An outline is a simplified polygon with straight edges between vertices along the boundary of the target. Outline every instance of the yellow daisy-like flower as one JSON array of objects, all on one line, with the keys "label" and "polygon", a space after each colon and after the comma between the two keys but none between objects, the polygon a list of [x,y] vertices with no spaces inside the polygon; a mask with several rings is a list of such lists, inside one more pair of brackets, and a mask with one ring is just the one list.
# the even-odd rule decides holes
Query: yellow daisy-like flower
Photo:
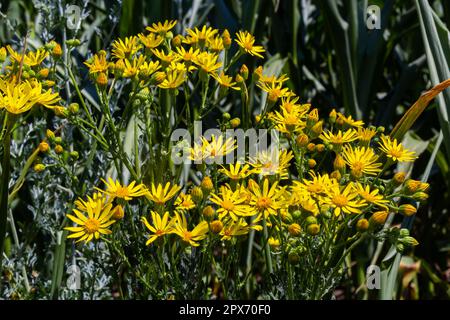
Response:
[{"label": "yellow daisy-like flower", "polygon": [[186,29],[187,35],[183,42],[190,45],[198,45],[199,47],[203,47],[208,44],[211,39],[217,34],[218,30],[204,25],[201,30],[196,27],[193,29]]},{"label": "yellow daisy-like flower", "polygon": [[177,21],[175,20],[165,20],[163,23],[159,22],[158,23],[154,23],[150,26],[146,27],[146,31],[147,30],[151,32],[157,33],[162,36],[163,36],[173,28],[177,23]]},{"label": "yellow daisy-like flower", "polygon": [[199,54],[195,58],[194,62],[199,68],[201,70],[206,73],[215,73],[217,69],[219,69],[222,65],[222,63],[217,61],[218,59],[218,55],[216,54],[211,53],[207,52],[203,52]]},{"label": "yellow daisy-like flower", "polygon": [[342,213],[350,214],[353,213],[361,214],[361,209],[359,209],[367,204],[364,200],[358,200],[358,193],[354,189],[350,182],[345,188],[340,187],[342,186],[337,185],[327,191],[327,197],[324,198],[324,202],[328,204],[333,210],[335,215],[338,216]]},{"label": "yellow daisy-like flower", "polygon": [[92,62],[84,62],[84,63],[89,69],[89,74],[106,73],[108,70],[108,62],[106,59],[106,55],[104,51],[101,52],[96,54],[92,57]]},{"label": "yellow daisy-like flower", "polygon": [[306,178],[301,181],[293,181],[293,185],[291,189],[293,193],[296,193],[301,195],[305,193],[308,195],[317,199],[326,194],[330,188],[334,187],[338,182],[334,179],[330,178],[328,174],[323,174],[323,175],[313,172],[315,171],[309,171],[310,179],[306,179]]},{"label": "yellow daisy-like flower", "polygon": [[186,73],[183,71],[173,70],[169,70],[166,74],[166,76],[162,83],[159,84],[158,87],[164,89],[173,89],[177,88],[183,84],[186,79]]},{"label": "yellow daisy-like flower", "polygon": [[205,221],[200,222],[193,230],[189,231],[187,226],[187,222],[186,218],[184,214],[176,213],[176,221],[173,229],[173,233],[178,235],[184,241],[195,247],[200,245],[198,242],[204,239],[209,231],[209,227],[207,222]]},{"label": "yellow daisy-like flower", "polygon": [[147,194],[147,190],[143,184],[136,185],[136,181],[132,181],[128,186],[121,184],[118,180],[114,181],[110,176],[107,181],[100,179],[106,184],[106,190],[102,190],[98,188],[95,188],[98,190],[114,198],[118,198],[123,199],[127,201],[132,200],[132,198],[139,197]]},{"label": "yellow daisy-like flower", "polygon": [[233,220],[238,221],[239,217],[250,216],[254,215],[256,213],[249,206],[245,204],[246,198],[241,196],[240,190],[233,191],[227,186],[221,186],[219,194],[212,193],[211,196],[210,201],[218,205],[219,207],[217,211],[220,220],[226,216],[230,216]]},{"label": "yellow daisy-like flower", "polygon": [[[289,133],[299,132],[303,130],[306,126],[305,117],[309,109],[307,108],[296,107],[289,110],[287,110],[286,105],[281,105],[280,110],[281,112],[276,111],[269,114],[269,119],[275,124],[275,128],[279,131],[285,133]],[[287,104],[288,108],[293,105]]]},{"label": "yellow daisy-like flower", "polygon": [[145,60],[144,56],[140,56],[137,58],[132,58],[134,59],[130,62],[128,59],[124,60],[125,67],[123,73],[123,77],[126,78],[131,78],[137,75],[141,67],[145,61]]},{"label": "yellow daisy-like flower", "polygon": [[224,74],[223,70],[219,75],[215,74],[212,74],[212,75],[222,88],[230,88],[239,91],[240,89],[240,87],[236,85],[236,82],[233,82],[233,78]]},{"label": "yellow daisy-like flower", "polygon": [[67,214],[67,218],[68,218],[79,226],[73,227],[66,227],[63,229],[73,232],[66,238],[79,238],[76,242],[85,241],[86,243],[90,241],[94,238],[99,239],[101,234],[107,235],[113,233],[107,228],[115,222],[111,217],[113,213],[111,203],[107,204],[104,206],[101,199],[99,199],[95,202],[95,206],[88,205],[86,212],[82,212],[76,209],[72,210],[75,215]]},{"label": "yellow daisy-like flower", "polygon": [[358,147],[354,148],[348,145],[345,145],[342,154],[344,161],[350,168],[352,176],[356,178],[361,178],[364,174],[369,175],[375,175],[379,173],[381,169],[382,164],[378,162],[378,157],[370,147]]},{"label": "yellow daisy-like flower", "polygon": [[156,185],[152,182],[151,189],[152,190],[148,190],[146,194],[146,197],[150,200],[159,205],[163,205],[164,204],[168,201],[173,198],[178,191],[180,191],[181,187],[175,184],[171,187],[171,183],[167,182],[165,186],[161,184]]},{"label": "yellow daisy-like flower", "polygon": [[195,49],[192,47],[189,48],[189,50],[187,50],[183,47],[181,46],[176,48],[177,52],[177,53],[182,60],[187,63],[193,63],[197,57],[200,53],[200,49]]},{"label": "yellow daisy-like flower", "polygon": [[86,201],[81,198],[78,198],[74,203],[77,209],[86,212],[88,206],[92,206],[90,207],[94,209],[97,204],[97,200],[98,200],[102,201],[99,203],[103,204],[106,201],[105,196],[102,192],[98,192],[94,193],[93,197],[87,196],[87,200]]},{"label": "yellow daisy-like flower", "polygon": [[169,212],[165,212],[162,218],[157,212],[151,211],[152,224],[149,223],[145,217],[142,217],[141,220],[149,231],[152,233],[146,243],[146,245],[150,245],[153,242],[160,237],[164,236],[164,235],[172,233],[173,230],[174,220],[169,220]]},{"label": "yellow daisy-like flower", "polygon": [[60,99],[58,93],[51,93],[51,90],[43,91],[41,83],[36,81],[28,82],[28,81],[17,84],[14,80],[10,81],[5,81],[0,78],[0,109],[5,108],[10,114],[20,114],[26,112],[31,109],[34,105],[39,104],[43,105],[45,107],[52,109],[57,105],[55,105]]},{"label": "yellow daisy-like flower", "polygon": [[217,37],[210,38],[208,45],[208,46],[210,50],[215,52],[218,53],[224,50],[225,47],[224,46],[223,40],[221,37],[217,36]]},{"label": "yellow daisy-like flower", "polygon": [[373,128],[358,128],[357,133],[357,137],[361,144],[367,146],[369,145],[371,140],[376,134],[377,133],[375,129]]},{"label": "yellow daisy-like flower", "polygon": [[41,48],[39,49],[35,52],[29,51],[24,57],[24,55],[13,50],[11,46],[9,45],[6,47],[9,53],[12,60],[20,64],[23,58],[23,64],[30,67],[33,67],[41,64],[46,57],[48,56],[48,52],[45,49]]},{"label": "yellow daisy-like flower", "polygon": [[169,51],[171,52],[166,53],[162,50],[155,49],[151,49],[152,53],[160,60],[163,66],[164,67],[169,65],[173,62],[177,61],[181,58],[173,51]]},{"label": "yellow daisy-like flower", "polygon": [[404,148],[402,144],[397,142],[397,138],[392,140],[389,136],[383,135],[381,137],[382,142],[379,143],[381,149],[386,155],[386,156],[394,161],[403,162],[410,162],[414,161],[417,157],[413,151],[410,151]]},{"label": "yellow daisy-like flower", "polygon": [[211,136],[211,141],[208,141],[205,137],[201,137],[201,143],[194,142],[194,146],[191,151],[190,159],[199,162],[205,161],[208,162],[213,162],[217,160],[221,160],[221,158],[233,152],[236,148],[235,142],[232,137],[228,138],[224,142],[224,138],[221,134],[218,138],[214,135]]},{"label": "yellow daisy-like flower", "polygon": [[276,149],[271,149],[269,150],[263,150],[258,153],[255,157],[250,157],[249,164],[255,169],[255,173],[259,174],[263,176],[272,175],[279,175],[279,179],[288,179],[288,169],[290,165],[290,161],[293,159],[293,155],[292,151],[282,150],[280,151]]},{"label": "yellow daisy-like flower", "polygon": [[262,46],[258,46],[254,45],[255,39],[253,35],[246,31],[240,31],[236,34],[237,38],[235,40],[239,46],[243,49],[243,51],[253,56],[256,56],[260,58],[264,57],[260,54],[266,51],[264,49]]},{"label": "yellow daisy-like flower", "polygon": [[340,131],[339,129],[337,133],[334,133],[330,131],[323,132],[319,137],[320,139],[326,143],[332,144],[334,146],[339,150],[342,145],[356,140],[358,139],[358,135],[354,129],[350,129],[344,132]]},{"label": "yellow daisy-like flower", "polygon": [[372,191],[369,185],[363,186],[361,183],[357,182],[354,187],[356,191],[366,202],[377,205],[387,210],[389,208],[385,205],[390,202],[389,201],[385,199],[383,195],[379,194],[379,189],[375,188]]},{"label": "yellow daisy-like flower", "polygon": [[144,61],[139,67],[139,75],[145,75],[145,77],[149,77],[150,76],[155,72],[161,68],[159,61],[149,61],[151,62]]},{"label": "yellow daisy-like flower", "polygon": [[240,162],[238,162],[234,165],[235,164],[230,164],[228,170],[224,167],[218,170],[232,180],[237,180],[244,179],[253,173],[254,172],[250,169],[250,165],[246,164],[242,166]]},{"label": "yellow daisy-like flower", "polygon": [[180,194],[176,200],[175,199],[175,203],[176,209],[180,210],[185,211],[195,208],[195,204],[190,194],[188,194],[180,193]]},{"label": "yellow daisy-like flower", "polygon": [[343,113],[338,113],[337,116],[338,116],[337,123],[343,126],[358,128],[362,127],[364,124],[364,122],[360,120],[354,120],[350,114],[348,117],[347,117],[342,114]]},{"label": "yellow daisy-like flower", "polygon": [[219,234],[222,236],[221,239],[223,241],[231,240],[233,237],[240,236],[248,234],[249,230],[250,230],[249,225],[242,219],[240,219],[236,221],[229,221],[224,227]]},{"label": "yellow daisy-like flower", "polygon": [[136,36],[132,36],[130,37],[126,37],[123,42],[123,40],[121,39],[115,40],[112,44],[112,54],[115,58],[120,59],[128,59],[132,57],[140,48],[140,45]]},{"label": "yellow daisy-like flower", "polygon": [[162,43],[164,39],[160,36],[156,34],[152,33],[145,35],[141,33],[142,34],[138,34],[139,39],[146,49],[152,49],[156,48]]},{"label": "yellow daisy-like flower", "polygon": [[260,214],[264,214],[267,218],[270,215],[277,215],[278,211],[283,205],[282,201],[283,199],[284,188],[278,188],[278,182],[274,182],[271,187],[267,178],[264,178],[262,189],[254,180],[249,180],[249,189],[252,194],[250,205],[254,207]]},{"label": "yellow daisy-like flower", "polygon": [[288,88],[282,88],[283,84],[280,82],[276,82],[274,81],[269,83],[265,82],[259,81],[257,85],[260,88],[268,94],[268,100],[273,103],[277,102],[279,98],[286,97],[290,96],[291,94]]}]

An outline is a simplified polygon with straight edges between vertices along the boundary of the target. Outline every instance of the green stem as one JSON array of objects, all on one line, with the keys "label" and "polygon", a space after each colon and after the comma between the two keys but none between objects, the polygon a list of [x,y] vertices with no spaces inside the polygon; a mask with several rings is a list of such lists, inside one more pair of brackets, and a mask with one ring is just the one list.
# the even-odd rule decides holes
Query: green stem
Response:
[{"label": "green stem", "polygon": [[0,184],[0,270],[2,270],[2,266],[3,252],[4,242],[6,234],[7,217],[9,188],[10,172],[10,150],[11,134],[13,126],[15,121],[14,116],[9,116],[6,127],[6,131],[3,139],[3,148],[2,171],[2,178]]}]

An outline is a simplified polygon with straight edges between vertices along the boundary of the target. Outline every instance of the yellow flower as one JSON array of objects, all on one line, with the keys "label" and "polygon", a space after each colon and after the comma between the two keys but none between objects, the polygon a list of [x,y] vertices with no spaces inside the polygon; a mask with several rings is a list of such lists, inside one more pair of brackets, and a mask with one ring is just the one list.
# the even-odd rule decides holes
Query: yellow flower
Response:
[{"label": "yellow flower", "polygon": [[210,39],[208,43],[208,47],[213,51],[217,53],[225,49],[224,45],[223,40],[220,36],[216,36],[218,37],[210,38]]},{"label": "yellow flower", "polygon": [[78,198],[74,203],[78,210],[85,211],[87,211],[87,207],[90,206],[94,209],[97,204],[97,200],[100,200],[100,204],[103,205],[104,202],[106,202],[105,196],[104,194],[100,192],[95,192],[97,193],[94,193],[93,197],[87,196],[87,201],[83,200],[82,198]]},{"label": "yellow flower", "polygon": [[159,59],[160,59],[163,66],[167,66],[171,64],[171,63],[179,60],[181,58],[173,51],[171,51],[166,54],[163,50],[153,49],[152,48],[152,53]]},{"label": "yellow flower", "polygon": [[279,209],[283,206],[282,199],[285,188],[278,188],[278,182],[274,182],[271,187],[267,178],[264,178],[262,189],[254,180],[249,180],[249,190],[251,193],[251,200],[250,205],[254,207],[260,214],[264,214],[266,217],[270,215],[277,215]]},{"label": "yellow flower", "polygon": [[285,133],[292,133],[302,131],[305,127],[306,123],[304,120],[309,108],[294,107],[289,104],[282,104],[280,108],[281,113],[277,111],[269,114],[269,119],[275,124],[275,128],[279,131]]},{"label": "yellow flower", "polygon": [[175,203],[176,209],[181,210],[189,210],[195,208],[195,204],[193,200],[192,201],[192,196],[189,194],[180,193],[180,194],[176,200],[175,199]]},{"label": "yellow flower", "polygon": [[147,191],[144,185],[140,184],[136,186],[136,181],[132,181],[128,186],[121,184],[118,180],[114,181],[110,176],[107,181],[100,179],[106,184],[106,190],[102,190],[98,188],[95,188],[98,190],[114,198],[119,198],[123,199],[127,201],[132,200],[132,198],[138,197],[146,195]]},{"label": "yellow flower", "polygon": [[348,145],[345,145],[342,154],[344,161],[350,168],[352,176],[356,178],[362,178],[363,174],[370,175],[374,175],[378,174],[381,170],[380,168],[382,164],[378,162],[378,157],[370,147],[358,147],[354,148]]},{"label": "yellow flower", "polygon": [[222,66],[222,62],[217,62],[218,56],[219,55],[207,52],[203,52],[199,54],[195,58],[194,62],[199,68],[201,70],[206,73],[213,73]]},{"label": "yellow flower", "polygon": [[338,113],[337,116],[338,116],[337,123],[342,125],[345,126],[353,127],[358,128],[363,126],[364,124],[364,122],[360,120],[358,121],[354,120],[351,115],[347,117],[340,113]]},{"label": "yellow flower", "polygon": [[146,245],[150,245],[153,242],[159,237],[161,237],[172,232],[173,228],[174,220],[169,221],[169,212],[165,212],[162,218],[157,212],[151,211],[152,223],[151,225],[144,216],[141,220],[149,231],[152,233],[146,243]]},{"label": "yellow flower", "polygon": [[199,246],[198,241],[204,240],[209,229],[208,223],[205,221],[200,222],[192,231],[188,230],[186,217],[182,214],[176,213],[176,220],[173,230],[173,232],[182,238],[182,240],[188,243],[192,246]]},{"label": "yellow flower", "polygon": [[332,145],[337,147],[339,151],[339,149],[344,143],[348,143],[354,141],[359,138],[358,137],[356,132],[354,129],[350,129],[344,132],[343,133],[340,129],[336,134],[330,131],[323,132],[319,137],[320,139],[326,143],[332,144]]},{"label": "yellow flower", "polygon": [[240,31],[236,34],[237,38],[236,40],[235,40],[238,44],[243,50],[245,52],[253,56],[256,56],[262,58],[264,57],[260,54],[266,51],[264,49],[262,46],[255,46],[254,44],[255,40],[254,36],[249,33],[246,31]]},{"label": "yellow flower", "polygon": [[139,39],[144,46],[148,49],[152,49],[156,48],[162,43],[164,39],[158,35],[153,33],[146,35],[142,34],[138,34]]},{"label": "yellow flower", "polygon": [[48,52],[45,49],[41,48],[39,49],[35,52],[29,51],[24,57],[22,53],[15,52],[9,44],[7,47],[6,47],[10,55],[11,59],[20,64],[23,57],[23,64],[30,67],[33,67],[41,64],[46,57],[48,56]]},{"label": "yellow flower", "polygon": [[161,68],[159,61],[149,61],[151,62],[144,61],[139,67],[139,75],[143,74],[145,77],[149,77],[150,76],[155,72]]},{"label": "yellow flower", "polygon": [[361,144],[368,146],[371,140],[376,134],[377,133],[375,129],[371,128],[358,128],[357,135],[357,137]]},{"label": "yellow flower", "polygon": [[165,20],[164,23],[158,22],[159,23],[154,23],[150,26],[145,28],[148,30],[148,31],[160,34],[162,36],[163,36],[173,28],[177,23],[177,21],[175,20]]},{"label": "yellow flower", "polygon": [[217,34],[218,30],[210,27],[203,26],[201,30],[196,27],[194,28],[196,29],[186,29],[187,35],[183,42],[190,45],[198,45],[199,47],[203,47]]},{"label": "yellow flower", "polygon": [[183,71],[173,70],[169,70],[166,74],[166,78],[157,86],[163,89],[174,89],[180,87],[186,79],[186,73]]},{"label": "yellow flower", "polygon": [[248,234],[249,230],[249,226],[248,225],[243,219],[240,219],[236,221],[229,221],[220,232],[222,242],[223,241],[230,240],[234,237],[243,235]]},{"label": "yellow flower", "polygon": [[288,88],[282,88],[283,84],[280,82],[276,82],[274,81],[269,83],[265,82],[259,81],[257,85],[260,88],[268,94],[268,100],[273,103],[275,103],[279,98],[286,97],[290,96],[291,94]]},{"label": "yellow flower", "polygon": [[279,179],[288,179],[288,169],[290,165],[290,161],[293,159],[293,155],[292,151],[273,149],[268,150],[263,150],[258,153],[255,157],[250,157],[249,164],[255,169],[255,173],[259,174],[263,176],[272,175],[279,175]]},{"label": "yellow flower", "polygon": [[416,158],[415,152],[405,149],[402,144],[397,142],[397,138],[392,140],[389,136],[382,135],[381,138],[382,142],[379,144],[381,149],[386,155],[386,156],[394,161],[405,162],[410,162],[414,161],[417,157]]},{"label": "yellow flower", "polygon": [[236,85],[236,82],[233,82],[233,81],[232,77],[225,75],[223,71],[218,75],[216,74],[212,74],[212,75],[217,82],[218,82],[221,87],[225,88],[229,88],[240,91],[240,87]]},{"label": "yellow flower", "polygon": [[125,68],[123,72],[123,77],[126,78],[130,78],[136,76],[138,73],[145,60],[144,56],[139,56],[139,58],[135,58],[130,62],[128,59],[124,60],[125,66]]},{"label": "yellow flower", "polygon": [[317,198],[321,196],[326,194],[330,188],[334,187],[337,183],[335,179],[330,178],[328,174],[317,174],[313,171],[309,171],[310,179],[303,179],[303,182],[297,181],[293,181],[293,186],[291,187],[292,191],[299,194],[306,193]]},{"label": "yellow flower", "polygon": [[5,108],[10,114],[21,114],[31,109],[34,105],[39,104],[51,109],[55,108],[55,103],[60,100],[58,93],[51,93],[51,90],[46,91],[42,91],[42,87],[41,83],[36,81],[30,82],[24,82],[16,84],[14,80],[9,82],[0,79],[0,109]]},{"label": "yellow flower", "polygon": [[152,190],[148,190],[146,196],[148,199],[159,205],[162,205],[174,197],[177,192],[180,191],[181,187],[175,184],[171,187],[171,183],[167,182],[165,186],[161,184],[156,185],[152,182],[151,189]]},{"label": "yellow flower", "polygon": [[111,219],[113,213],[112,208],[112,204],[110,203],[103,206],[101,199],[97,199],[93,207],[89,201],[86,212],[82,212],[76,209],[73,210],[75,216],[67,213],[67,218],[68,218],[79,226],[71,227],[66,227],[63,229],[73,232],[66,238],[79,238],[76,242],[85,241],[86,243],[90,241],[94,238],[98,240],[101,234],[107,235],[113,233],[107,228],[115,222],[115,220]]},{"label": "yellow flower", "polygon": [[217,212],[219,216],[219,220],[226,216],[230,216],[233,220],[238,221],[239,217],[250,216],[254,215],[256,213],[249,206],[245,204],[246,198],[241,196],[240,190],[233,191],[227,186],[221,186],[219,194],[211,193],[211,201],[219,206]]},{"label": "yellow flower", "polygon": [[101,52],[96,54],[95,54],[92,59],[92,63],[87,61],[83,63],[89,68],[89,73],[91,74],[104,73],[108,71],[108,63],[106,59],[106,55],[104,51]]},{"label": "yellow flower", "polygon": [[188,50],[187,50],[183,47],[181,46],[176,48],[177,52],[177,53],[182,60],[187,63],[192,63],[196,59],[200,52],[200,49],[195,49],[195,51],[193,47],[188,48],[190,49]]},{"label": "yellow flower", "polygon": [[362,213],[360,208],[366,205],[365,200],[357,200],[358,194],[354,189],[350,182],[344,189],[338,185],[337,185],[327,191],[327,197],[324,198],[325,203],[327,203],[334,211],[334,215],[338,216],[342,213],[350,214],[353,213]]},{"label": "yellow flower", "polygon": [[361,183],[357,182],[355,185],[355,189],[360,196],[366,201],[369,203],[377,205],[387,210],[389,208],[385,205],[390,202],[389,201],[385,199],[383,195],[379,194],[379,189],[375,188],[374,188],[371,192],[369,184],[364,187]]},{"label": "yellow flower", "polygon": [[190,159],[199,162],[204,161],[208,162],[212,162],[218,160],[222,157],[234,151],[236,148],[234,139],[231,137],[225,140],[221,134],[218,138],[214,135],[211,136],[211,141],[208,141],[205,137],[201,137],[201,143],[194,142],[194,146],[191,151]]},{"label": "yellow flower", "polygon": [[140,45],[136,36],[131,36],[133,37],[126,37],[124,42],[122,39],[115,40],[112,44],[112,54],[115,58],[120,59],[128,59],[132,57],[140,48]]},{"label": "yellow flower", "polygon": [[244,179],[253,173],[253,171],[249,169],[251,167],[247,164],[241,166],[241,162],[237,162],[234,166],[234,164],[230,164],[229,166],[229,170],[228,170],[224,167],[223,167],[218,171],[224,174],[232,180],[237,180]]}]

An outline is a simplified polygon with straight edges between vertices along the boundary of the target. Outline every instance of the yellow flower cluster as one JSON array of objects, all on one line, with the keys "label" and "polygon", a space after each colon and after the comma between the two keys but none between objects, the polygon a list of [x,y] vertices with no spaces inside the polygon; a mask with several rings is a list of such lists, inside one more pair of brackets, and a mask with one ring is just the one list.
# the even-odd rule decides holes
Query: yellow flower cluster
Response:
[{"label": "yellow flower cluster", "polygon": [[[111,232],[106,228],[117,220],[114,213],[127,206],[127,202],[137,198],[150,209],[140,213],[142,222],[148,234],[146,244],[159,244],[174,236],[190,246],[199,246],[202,242],[217,241],[234,241],[248,233],[264,231],[267,242],[273,249],[293,247],[297,240],[302,243],[305,237],[318,237],[327,232],[350,228],[359,232],[376,232],[390,213],[400,213],[408,216],[416,213],[416,208],[404,200],[426,201],[427,184],[405,178],[405,174],[400,172],[393,175],[391,167],[394,163],[415,161],[415,153],[406,149],[400,142],[384,134],[384,128],[365,127],[363,122],[333,110],[327,119],[320,119],[318,110],[301,101],[286,85],[287,75],[265,75],[262,67],[255,68],[252,77],[248,77],[249,69],[244,65],[235,77],[226,74],[228,68],[244,53],[260,58],[265,49],[257,45],[253,36],[246,32],[238,32],[236,41],[239,51],[226,65],[222,54],[230,48],[232,41],[228,31],[221,32],[210,27],[188,29],[185,36],[172,34],[176,21],[166,21],[149,26],[146,33],[114,41],[109,62],[105,51],[101,51],[86,62],[92,76],[100,87],[106,86],[111,73],[114,78],[130,78],[144,88],[154,86],[163,89],[176,89],[187,83],[191,76],[198,75],[199,81],[214,79],[221,88],[246,90],[246,85],[235,85],[250,79],[263,91],[266,103],[262,113],[254,117],[259,128],[274,128],[282,134],[282,139],[289,147],[282,150],[263,150],[249,159],[218,166],[215,161],[237,151],[236,141],[224,135],[214,135],[209,139],[203,137],[190,148],[189,158],[199,165],[203,180],[197,186],[193,181],[184,187],[168,182],[147,186],[133,182],[126,186],[117,181],[105,180],[106,190],[98,189],[100,193],[84,202],[78,200],[75,215],[67,216],[79,226],[67,228],[73,237],[87,241]],[[239,126],[240,120],[233,120],[232,128]],[[116,199],[120,199],[114,210],[112,202]]]},{"label": "yellow flower cluster", "polygon": [[55,112],[63,111],[65,109],[57,104],[61,100],[57,92],[53,93],[51,89],[54,86],[55,82],[49,79],[50,71],[45,62],[51,58],[58,59],[62,53],[59,44],[52,42],[41,48],[39,48],[35,51],[28,50],[27,52],[23,53],[16,52],[11,46],[4,47],[0,47],[0,69],[4,68],[5,72],[0,74],[0,110],[5,109],[8,113],[13,115],[25,113],[31,109],[34,105],[40,105],[52,109],[59,109]]}]

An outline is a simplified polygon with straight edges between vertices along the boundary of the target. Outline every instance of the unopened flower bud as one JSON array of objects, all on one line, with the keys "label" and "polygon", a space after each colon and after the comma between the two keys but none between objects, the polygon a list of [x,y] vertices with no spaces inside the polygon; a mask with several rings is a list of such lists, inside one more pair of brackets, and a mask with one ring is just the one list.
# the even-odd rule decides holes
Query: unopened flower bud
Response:
[{"label": "unopened flower bud", "polygon": [[208,194],[213,190],[214,186],[212,181],[210,177],[209,176],[205,176],[207,177],[204,177],[201,183],[201,187],[204,194]]},{"label": "unopened flower bud", "polygon": [[213,233],[217,234],[221,232],[223,228],[223,223],[219,220],[215,220],[210,223],[210,228]]},{"label": "unopened flower bud", "polygon": [[214,216],[215,215],[215,211],[213,207],[211,206],[207,206],[202,210],[202,214],[207,220],[211,220]]},{"label": "unopened flower bud", "polygon": [[298,146],[302,148],[307,146],[309,142],[309,139],[307,135],[303,133],[299,135],[298,135],[296,139],[296,142]]},{"label": "unopened flower bud", "polygon": [[198,203],[202,201],[203,197],[203,193],[201,188],[196,186],[191,189],[191,195],[194,202]]},{"label": "unopened flower bud", "polygon": [[410,246],[415,246],[419,244],[417,240],[414,237],[408,236],[404,237],[399,241],[405,245]]},{"label": "unopened flower bud", "polygon": [[61,145],[56,145],[55,148],[55,153],[59,154],[63,153],[64,149]]},{"label": "unopened flower bud", "polygon": [[300,225],[296,223],[293,223],[288,226],[288,231],[291,236],[296,237],[300,235],[301,231],[302,230]]},{"label": "unopened flower bud", "polygon": [[305,221],[305,224],[308,225],[313,224],[317,224],[317,219],[313,216],[308,216]]},{"label": "unopened flower bud", "polygon": [[47,142],[43,141],[39,144],[39,148],[38,146],[40,152],[44,153],[48,151],[49,149],[49,144]]},{"label": "unopened flower bud", "polygon": [[104,72],[100,72],[97,77],[96,80],[96,84],[102,89],[106,88],[106,87],[108,83],[108,78],[106,74]]},{"label": "unopened flower bud", "polygon": [[315,167],[317,163],[316,162],[314,159],[308,159],[307,163],[309,168],[311,168],[311,169]]},{"label": "unopened flower bud", "polygon": [[336,110],[334,109],[330,112],[329,117],[330,124],[331,122],[332,124],[336,122],[337,114]]},{"label": "unopened flower bud", "polygon": [[392,182],[393,180],[394,185],[397,186],[401,185],[405,180],[406,174],[403,172],[397,172],[394,176]]},{"label": "unopened flower bud", "polygon": [[79,111],[79,104],[77,103],[71,103],[68,108],[70,112],[70,113],[75,114],[77,114]]},{"label": "unopened flower bud", "polygon": [[307,226],[307,233],[312,236],[313,236],[317,235],[320,231],[320,225],[316,224],[311,224]]},{"label": "unopened flower bud", "polygon": [[240,74],[246,81],[248,78],[248,76],[249,72],[248,67],[244,64],[243,64],[240,69]]},{"label": "unopened flower bud", "polygon": [[68,39],[70,40],[66,40],[66,43],[68,46],[75,47],[79,46],[81,43],[82,42],[78,39]]},{"label": "unopened flower bud", "polygon": [[294,251],[290,251],[288,255],[288,259],[289,263],[293,265],[297,265],[300,261],[300,257],[298,253]]},{"label": "unopened flower bud", "polygon": [[38,173],[44,171],[46,167],[44,164],[40,163],[35,165],[34,166],[34,171]]},{"label": "unopened flower bud", "polygon": [[240,119],[238,118],[234,118],[230,120],[230,124],[232,128],[236,128],[239,127],[240,123]]},{"label": "unopened flower bud", "polygon": [[388,216],[388,212],[386,211],[378,211],[374,213],[373,213],[369,220],[370,224],[379,225],[380,225],[384,224]]},{"label": "unopened flower bud", "polygon": [[119,220],[123,218],[124,216],[124,210],[122,206],[120,205],[116,205],[112,210],[112,218],[115,220]]},{"label": "unopened flower bud", "polygon": [[366,231],[367,230],[369,226],[369,222],[368,220],[363,218],[364,219],[359,219],[356,224],[356,227],[357,231],[362,232]]},{"label": "unopened flower bud", "polygon": [[404,204],[400,206],[398,212],[408,217],[413,215],[416,214],[417,210],[416,207],[410,204]]}]

